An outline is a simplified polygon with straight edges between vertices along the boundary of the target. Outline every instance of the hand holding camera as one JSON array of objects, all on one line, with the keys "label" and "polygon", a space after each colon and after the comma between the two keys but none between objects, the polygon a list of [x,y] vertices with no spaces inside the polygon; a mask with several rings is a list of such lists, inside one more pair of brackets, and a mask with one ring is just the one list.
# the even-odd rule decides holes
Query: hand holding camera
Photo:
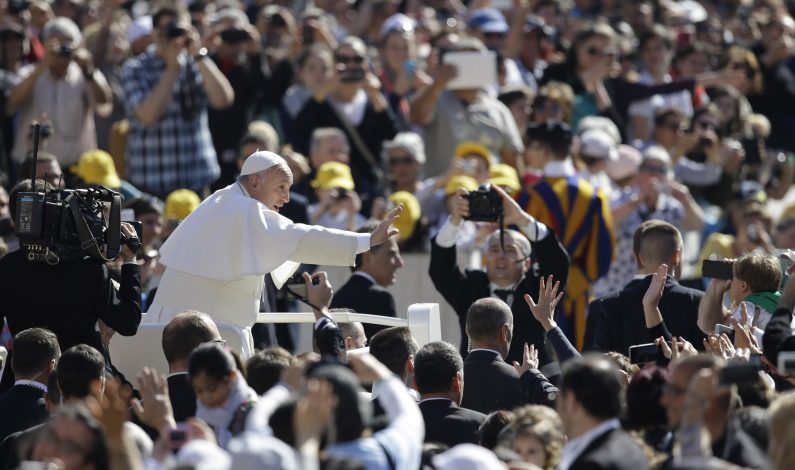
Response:
[{"label": "hand holding camera", "polygon": [[95,70],[95,67],[92,54],[86,48],[78,48],[72,52],[68,50],[72,46],[64,44],[61,47],[62,54],[69,53],[75,62],[80,68],[83,73],[84,77],[88,78],[92,76]]},{"label": "hand holding camera", "polygon": [[327,273],[320,271],[311,276],[305,272],[302,275],[306,288],[308,302],[312,305],[318,307],[322,310],[327,310],[330,305],[334,291],[327,277]]}]

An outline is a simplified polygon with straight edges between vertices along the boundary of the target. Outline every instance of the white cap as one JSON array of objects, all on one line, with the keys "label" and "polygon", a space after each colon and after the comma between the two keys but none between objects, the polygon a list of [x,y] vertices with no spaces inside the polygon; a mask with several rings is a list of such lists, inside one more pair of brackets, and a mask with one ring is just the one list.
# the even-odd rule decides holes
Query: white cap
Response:
[{"label": "white cap", "polygon": [[612,161],[618,160],[618,152],[616,144],[608,133],[598,129],[589,129],[580,136],[581,145],[580,150],[580,155]]},{"label": "white cap", "polygon": [[398,13],[391,16],[384,21],[380,33],[381,38],[394,31],[413,32],[416,27],[416,21],[412,18],[402,13]]},{"label": "white cap", "polygon": [[460,444],[442,453],[432,457],[432,462],[437,469],[442,470],[490,470],[503,468],[507,468],[497,457],[493,452],[485,448],[472,444]]},{"label": "white cap", "polygon": [[135,19],[128,28],[127,37],[129,43],[133,43],[144,36],[153,32],[153,22],[152,17],[147,15]]},{"label": "white cap", "polygon": [[606,170],[607,175],[614,181],[619,181],[629,177],[637,173],[639,167],[642,161],[642,156],[639,150],[631,146],[621,144],[618,149],[619,158],[617,160],[608,162]]},{"label": "white cap", "polygon": [[243,164],[240,175],[243,176],[260,172],[277,165],[282,165],[287,166],[286,161],[280,156],[272,152],[266,151],[258,151],[247,157]]}]

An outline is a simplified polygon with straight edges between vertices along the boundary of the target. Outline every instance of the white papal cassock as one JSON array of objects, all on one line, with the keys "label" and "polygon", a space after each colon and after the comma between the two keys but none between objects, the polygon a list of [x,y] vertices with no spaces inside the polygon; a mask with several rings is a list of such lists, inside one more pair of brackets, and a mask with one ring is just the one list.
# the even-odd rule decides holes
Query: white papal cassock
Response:
[{"label": "white papal cassock", "polygon": [[143,321],[149,323],[165,323],[181,310],[192,309],[208,313],[214,320],[231,323],[247,330],[256,322],[265,274],[270,273],[278,288],[295,272],[300,263],[354,266],[356,253],[369,250],[370,234],[361,234],[295,223],[250,197],[238,182],[214,193],[181,223],[162,246],[160,262],[166,267],[153,303]]}]

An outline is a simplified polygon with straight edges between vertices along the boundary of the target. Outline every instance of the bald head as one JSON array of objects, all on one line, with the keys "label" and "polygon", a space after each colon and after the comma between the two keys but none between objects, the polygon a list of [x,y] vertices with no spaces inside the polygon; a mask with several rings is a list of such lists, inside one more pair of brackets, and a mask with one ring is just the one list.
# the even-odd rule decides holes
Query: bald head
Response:
[{"label": "bald head", "polygon": [[349,322],[345,323],[340,323],[339,326],[343,336],[346,350],[358,349],[366,347],[367,341],[363,326],[360,322]]},{"label": "bald head", "polygon": [[188,356],[198,345],[211,341],[220,340],[221,336],[211,317],[205,313],[194,311],[183,311],[172,318],[163,330],[162,341],[162,347],[171,373],[182,371],[173,369],[186,369]]}]

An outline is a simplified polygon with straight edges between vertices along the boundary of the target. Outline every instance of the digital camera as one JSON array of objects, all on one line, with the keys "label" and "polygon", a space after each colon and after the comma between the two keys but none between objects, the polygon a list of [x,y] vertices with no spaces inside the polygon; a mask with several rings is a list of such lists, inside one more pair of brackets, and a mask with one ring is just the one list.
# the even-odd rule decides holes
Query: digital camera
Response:
[{"label": "digital camera", "polygon": [[487,183],[482,185],[475,191],[468,193],[469,207],[469,216],[465,218],[472,221],[489,222],[497,222],[503,214],[503,207],[500,195]]}]

